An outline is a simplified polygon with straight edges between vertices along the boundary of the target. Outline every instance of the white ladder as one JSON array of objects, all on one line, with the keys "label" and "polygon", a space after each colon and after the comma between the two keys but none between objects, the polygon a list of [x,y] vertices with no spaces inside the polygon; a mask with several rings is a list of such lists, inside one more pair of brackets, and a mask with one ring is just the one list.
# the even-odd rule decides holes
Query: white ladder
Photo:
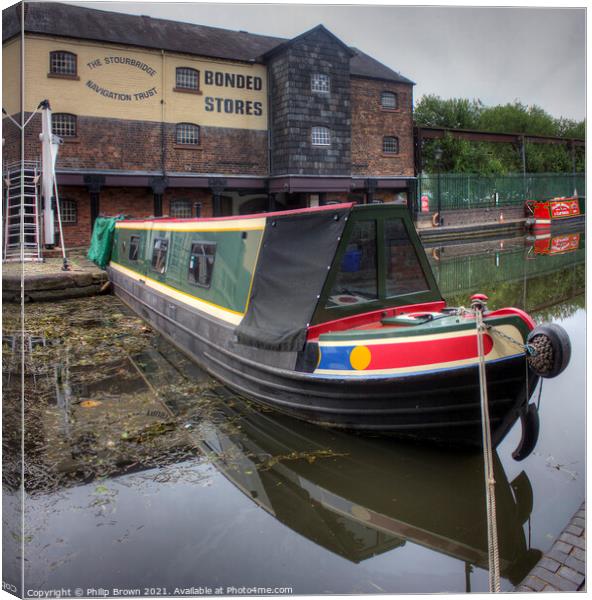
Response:
[{"label": "white ladder", "polygon": [[4,239],[3,262],[20,262],[22,258],[25,262],[42,261],[40,225],[39,194],[40,166],[39,161],[17,161],[6,166],[4,180],[6,195],[4,217]]}]

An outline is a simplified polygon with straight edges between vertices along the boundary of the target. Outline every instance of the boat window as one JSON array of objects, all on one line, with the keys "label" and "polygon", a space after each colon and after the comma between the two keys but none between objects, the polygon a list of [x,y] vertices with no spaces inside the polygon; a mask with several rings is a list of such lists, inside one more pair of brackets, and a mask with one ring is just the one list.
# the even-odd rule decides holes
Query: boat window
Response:
[{"label": "boat window", "polygon": [[386,253],[386,296],[390,297],[430,290],[422,268],[416,251],[409,238],[405,225],[401,219],[386,220],[384,225]]},{"label": "boat window", "polygon": [[137,261],[139,253],[140,236],[131,236],[130,240],[129,257],[129,261]]},{"label": "boat window", "polygon": [[169,242],[165,239],[161,238],[157,238],[154,243],[152,258],[152,269],[161,274],[165,272],[166,268],[166,262]]},{"label": "boat window", "polygon": [[216,243],[210,242],[197,242],[192,244],[189,263],[188,280],[192,284],[208,288],[211,286],[216,250]]},{"label": "boat window", "polygon": [[377,268],[377,253],[376,249],[377,229],[376,220],[362,220],[356,222],[352,229],[347,247],[341,263],[340,268],[327,302],[327,308],[365,303],[378,298]]}]

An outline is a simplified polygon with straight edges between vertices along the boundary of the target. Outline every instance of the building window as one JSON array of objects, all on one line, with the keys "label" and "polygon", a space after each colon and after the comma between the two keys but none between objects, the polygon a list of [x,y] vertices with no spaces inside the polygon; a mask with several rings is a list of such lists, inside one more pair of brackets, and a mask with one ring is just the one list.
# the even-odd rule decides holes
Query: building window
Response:
[{"label": "building window", "polygon": [[139,256],[140,236],[131,236],[130,240],[129,257],[129,261],[137,261]]},{"label": "building window", "polygon": [[177,218],[190,218],[193,216],[192,211],[192,204],[190,200],[186,199],[172,199],[170,206],[170,216]]},{"label": "building window", "polygon": [[76,137],[77,133],[77,119],[75,115],[64,113],[54,113],[51,115],[52,123],[52,133],[60,137]]},{"label": "building window", "polygon": [[330,78],[328,75],[316,73],[311,76],[311,91],[315,92],[324,93],[330,93]]},{"label": "building window", "polygon": [[398,109],[398,97],[396,93],[386,91],[381,93],[381,104],[382,108],[389,109]]},{"label": "building window", "polygon": [[76,200],[66,199],[62,198],[60,201],[60,212],[61,220],[63,224],[73,224],[77,223],[77,204]]},{"label": "building window", "polygon": [[190,258],[188,276],[188,281],[193,284],[202,287],[209,288],[211,284],[216,251],[216,243],[210,242],[198,242],[192,244]]},{"label": "building window", "polygon": [[153,270],[161,274],[165,273],[166,269],[166,263],[168,248],[168,240],[161,238],[157,238],[154,243],[152,259],[151,264]]},{"label": "building window", "polygon": [[199,71],[195,69],[186,67],[178,67],[176,70],[176,89],[179,90],[199,91]]},{"label": "building window", "polygon": [[177,124],[176,131],[176,143],[182,145],[198,145],[200,141],[200,129],[198,125],[187,123],[181,123]]},{"label": "building window", "polygon": [[64,51],[52,51],[49,56],[49,74],[54,75],[70,77],[77,77],[77,55],[70,52]]},{"label": "building window", "polygon": [[391,136],[385,136],[383,139],[383,152],[387,154],[399,154],[399,141],[397,137]]},{"label": "building window", "polygon": [[330,130],[325,127],[312,127],[311,134],[311,139],[312,145],[323,146],[330,145],[331,142],[330,137]]}]

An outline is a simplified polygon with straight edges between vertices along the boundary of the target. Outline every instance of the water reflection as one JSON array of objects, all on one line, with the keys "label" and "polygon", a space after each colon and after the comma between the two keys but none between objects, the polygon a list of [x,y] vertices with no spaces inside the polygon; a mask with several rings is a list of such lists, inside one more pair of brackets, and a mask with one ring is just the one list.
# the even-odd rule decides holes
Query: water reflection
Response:
[{"label": "water reflection", "polygon": [[[343,434],[333,434],[284,417],[247,411],[238,402],[233,409],[221,408],[219,421],[202,424],[203,444],[215,453],[217,467],[246,495],[296,532],[355,563],[412,542],[470,564],[487,568],[487,545],[481,456],[477,454],[443,452],[436,454],[432,451],[382,439],[365,439]],[[496,454],[495,459],[498,511],[501,527],[499,532],[502,576],[515,583],[521,580],[540,557],[539,550],[529,549],[522,525],[528,520],[532,507],[532,488],[524,471],[510,483]],[[235,419],[240,414],[240,429],[228,432],[225,419]],[[328,445],[334,455],[328,460],[320,460]]]},{"label": "water reflection", "polygon": [[[31,305],[27,307],[25,348],[26,530],[23,537],[17,527],[19,471],[20,375],[18,327],[6,328],[11,319],[18,323],[18,307],[4,306],[4,477],[5,507],[5,573],[17,574],[16,551],[24,541],[28,588],[123,586],[292,585],[296,593],[358,593],[487,590],[487,547],[481,455],[430,448],[378,437],[359,436],[320,428],[260,409],[234,396],[153,332],[112,296],[60,303]],[[566,318],[574,349],[572,362],[562,377],[546,382],[542,397],[541,439],[534,453],[520,464],[510,458],[521,434],[515,426],[495,454],[499,532],[504,590],[521,580],[571,515],[582,498],[584,345],[582,300],[584,260],[582,235],[577,242],[538,244],[521,238],[438,249],[434,268],[450,304],[464,304],[475,289],[487,290],[493,306],[512,305],[538,309],[537,318]]]},{"label": "water reflection", "polygon": [[[444,452],[389,440],[336,432],[260,410],[238,398],[202,374],[202,390],[208,400],[197,407],[192,397],[183,393],[196,367],[159,339],[156,348],[149,348],[109,367],[105,374],[105,401],[82,409],[71,403],[68,430],[59,418],[52,429],[45,424],[46,443],[62,460],[44,457],[47,467],[53,464],[54,472],[41,483],[30,479],[33,498],[53,497],[62,490],[96,481],[87,507],[94,512],[98,525],[114,527],[114,540],[124,535],[113,510],[143,494],[147,479],[159,485],[206,485],[211,477],[198,467],[211,464],[252,502],[288,528],[323,549],[352,563],[361,563],[392,551],[403,551],[409,542],[456,559],[471,587],[471,566],[487,568],[487,548],[481,454],[476,453]],[[502,576],[514,584],[521,580],[539,558],[539,550],[529,548],[524,526],[530,516],[533,502],[531,485],[524,471],[510,482],[496,453],[495,462]],[[57,562],[62,565],[60,579],[78,573],[79,561],[67,551]],[[30,511],[30,538],[46,541],[38,512]],[[71,387],[90,397],[97,382],[83,384],[72,370],[67,375]],[[116,478],[133,492],[130,498],[114,493],[103,481],[108,473],[110,481]],[[108,404],[111,393],[120,397],[125,408],[125,417]],[[41,575],[36,564],[31,573],[35,580]],[[122,581],[112,580],[101,585],[121,585]],[[39,551],[38,543],[30,547],[33,554]],[[157,546],[151,560],[159,561]],[[62,404],[59,412],[66,412],[68,404]],[[135,541],[142,544],[141,534]]]},{"label": "water reflection", "polygon": [[489,304],[492,308],[516,306],[530,313],[539,313],[537,320],[542,321],[560,317],[565,317],[584,306],[582,295],[585,289],[585,235],[583,231],[549,236],[522,236],[502,239],[471,241],[461,244],[435,245],[427,247],[428,256],[441,290],[450,305],[466,305],[469,296],[477,290],[485,290],[490,299]]}]

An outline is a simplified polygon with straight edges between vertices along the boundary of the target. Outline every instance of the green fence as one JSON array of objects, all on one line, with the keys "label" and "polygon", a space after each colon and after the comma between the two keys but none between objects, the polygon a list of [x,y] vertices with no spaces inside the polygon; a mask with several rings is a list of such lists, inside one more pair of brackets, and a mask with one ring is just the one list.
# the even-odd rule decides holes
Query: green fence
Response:
[{"label": "green fence", "polygon": [[521,205],[528,199],[543,200],[561,196],[572,196],[576,190],[579,196],[585,196],[585,174],[548,173],[540,174],[516,174],[504,176],[490,176],[444,173],[425,175],[418,178],[418,210],[425,210],[425,201],[427,197],[430,212],[438,211],[438,197],[440,197],[440,209],[445,210]]}]

